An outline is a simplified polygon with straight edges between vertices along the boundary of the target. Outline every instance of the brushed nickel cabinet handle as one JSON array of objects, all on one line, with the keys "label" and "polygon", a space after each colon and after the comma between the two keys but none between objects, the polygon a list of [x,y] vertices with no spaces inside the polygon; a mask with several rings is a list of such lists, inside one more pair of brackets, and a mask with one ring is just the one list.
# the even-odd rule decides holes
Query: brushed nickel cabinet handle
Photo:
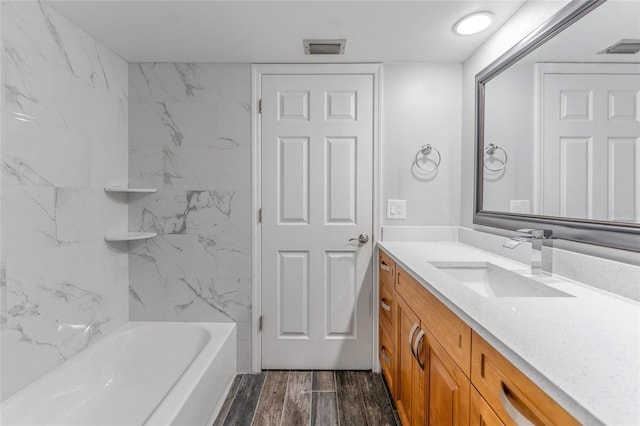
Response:
[{"label": "brushed nickel cabinet handle", "polygon": [[[539,424],[544,424],[533,415],[533,413],[525,413],[520,409],[515,405],[520,405],[525,409],[527,409],[526,405],[513,394],[504,382],[501,382],[500,399],[503,407],[512,420],[519,426],[535,426]],[[529,418],[534,417],[534,422]],[[517,402],[515,404],[511,401]]]},{"label": "brushed nickel cabinet handle", "polygon": [[409,347],[414,357],[416,356],[414,351],[413,350],[413,337],[416,331],[419,327],[419,324],[415,323],[414,324],[409,335]]},{"label": "brushed nickel cabinet handle", "polygon": [[420,331],[417,337],[416,337],[413,349],[414,356],[421,368],[423,368],[424,364],[420,359],[418,355],[418,349],[423,338],[425,334],[424,330],[420,330]]},{"label": "brushed nickel cabinet handle", "polygon": [[381,266],[379,267],[385,271],[390,272],[390,268],[383,260],[380,265]]},{"label": "brushed nickel cabinet handle", "polygon": [[380,351],[380,355],[383,360],[385,363],[390,365],[390,358],[387,353],[386,348],[383,346],[382,346]]},{"label": "brushed nickel cabinet handle", "polygon": [[380,302],[381,306],[385,311],[390,312],[391,312],[391,306],[387,303],[385,298],[382,298]]}]

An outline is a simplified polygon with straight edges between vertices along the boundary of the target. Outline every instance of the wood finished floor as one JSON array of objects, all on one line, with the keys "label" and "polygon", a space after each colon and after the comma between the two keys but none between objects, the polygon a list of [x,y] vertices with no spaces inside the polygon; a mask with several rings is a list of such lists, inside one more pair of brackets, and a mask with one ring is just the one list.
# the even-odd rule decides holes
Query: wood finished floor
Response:
[{"label": "wood finished floor", "polygon": [[237,375],[221,410],[213,426],[242,425],[279,426],[299,425],[382,426],[396,426],[400,424],[382,376],[368,371],[282,371],[270,370],[257,375],[245,374]]}]

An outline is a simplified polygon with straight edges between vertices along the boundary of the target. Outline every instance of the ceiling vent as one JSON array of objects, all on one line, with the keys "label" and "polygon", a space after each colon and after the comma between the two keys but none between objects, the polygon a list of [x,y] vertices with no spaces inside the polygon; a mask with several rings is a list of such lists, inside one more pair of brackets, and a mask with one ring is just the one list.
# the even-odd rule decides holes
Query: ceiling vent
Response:
[{"label": "ceiling vent", "polygon": [[304,51],[306,55],[343,55],[345,50],[346,39],[325,39],[321,40],[317,39],[306,39],[303,41],[304,45]]},{"label": "ceiling vent", "polygon": [[620,41],[598,53],[607,54],[635,54],[640,52],[640,39],[624,39]]}]

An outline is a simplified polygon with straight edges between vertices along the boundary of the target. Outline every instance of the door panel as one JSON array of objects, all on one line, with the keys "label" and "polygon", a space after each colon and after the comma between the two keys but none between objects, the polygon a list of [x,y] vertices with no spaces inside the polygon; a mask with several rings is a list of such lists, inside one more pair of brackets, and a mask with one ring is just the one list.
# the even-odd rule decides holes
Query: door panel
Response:
[{"label": "door panel", "polygon": [[[372,364],[371,328],[372,246],[373,80],[372,75],[263,75],[262,80],[261,151],[262,185],[262,311],[263,317],[262,350],[263,369],[370,369]],[[362,233],[369,235],[369,242],[348,241]]]},{"label": "door panel", "polygon": [[575,218],[629,222],[640,222],[640,74],[552,74],[544,74],[542,100],[542,211],[543,215]]},{"label": "door panel", "polygon": [[413,413],[421,409],[418,407],[413,407],[414,401],[413,393],[415,388],[419,385],[416,381],[417,363],[410,348],[412,344],[410,338],[413,330],[413,337],[418,334],[420,321],[416,314],[411,310],[403,299],[399,297],[397,299],[397,312],[396,325],[397,325],[396,360],[397,372],[396,376],[395,391],[396,406],[402,423],[406,425],[413,425]]},{"label": "door panel", "polygon": [[327,252],[326,255],[326,303],[327,308],[326,317],[327,323],[326,328],[325,337],[335,339],[356,338],[356,328],[354,310],[356,303],[357,296],[356,265],[357,258],[354,252]]},{"label": "door panel", "polygon": [[[640,171],[640,137],[638,138],[609,138],[609,159],[608,176],[609,188],[608,197],[609,215],[608,220],[634,222],[640,222]],[[630,195],[630,188],[635,187],[635,197]],[[634,217],[634,211],[637,213]]]},{"label": "door panel", "polygon": [[[412,421],[412,425],[419,426],[425,425],[425,423],[428,413],[427,414],[428,406],[427,408],[428,392],[429,390],[427,384],[429,379],[423,367],[420,367],[419,362],[414,362],[413,371],[414,369],[412,400],[412,412],[411,417]],[[424,347],[424,340],[423,338],[421,346]],[[422,360],[425,358],[419,358]]]},{"label": "door panel", "polygon": [[277,166],[278,176],[278,184],[277,199],[279,224],[308,224],[309,220],[309,138],[283,137],[278,139],[278,162]]},{"label": "door panel", "polygon": [[284,90],[278,91],[278,121],[293,120],[300,120],[309,121],[309,105],[310,91],[304,91],[288,90]]},{"label": "door panel", "polygon": [[327,120],[346,120],[357,121],[357,102],[356,104],[357,91],[326,91],[326,116]]},{"label": "door panel", "polygon": [[469,424],[470,381],[430,333],[427,333],[427,344],[429,356],[428,372],[428,417],[430,426],[464,425]]},{"label": "door panel", "polygon": [[309,252],[302,251],[298,252],[291,252],[279,251],[278,273],[278,322],[279,338],[284,339],[290,338],[299,339],[309,338],[309,329],[308,325],[309,319],[308,304],[309,290]]},{"label": "door panel", "polygon": [[326,146],[326,151],[325,155],[327,167],[325,188],[327,188],[327,198],[325,203],[327,208],[326,223],[331,225],[346,224],[352,225],[356,223],[356,204],[357,200],[356,193],[357,189],[356,184],[356,179],[357,161],[356,154],[357,140],[351,137],[347,138],[327,138],[325,142]]},{"label": "door panel", "polygon": [[560,216],[567,217],[587,218],[593,216],[590,189],[592,185],[591,180],[593,175],[592,138],[572,138],[560,137]]},{"label": "door panel", "polygon": [[429,387],[430,393],[429,405],[430,417],[429,425],[454,425],[453,421],[455,398],[455,393],[459,388],[437,356],[433,356],[430,361],[430,373],[429,377],[430,381]]}]

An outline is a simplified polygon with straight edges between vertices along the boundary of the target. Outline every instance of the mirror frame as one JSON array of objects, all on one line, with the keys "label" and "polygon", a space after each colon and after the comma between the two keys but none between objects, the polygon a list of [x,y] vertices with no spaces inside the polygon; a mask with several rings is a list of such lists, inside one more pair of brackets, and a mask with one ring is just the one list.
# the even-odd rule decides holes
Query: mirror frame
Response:
[{"label": "mirror frame", "polygon": [[606,0],[572,0],[547,21],[498,58],[476,75],[475,134],[475,181],[474,224],[514,230],[524,228],[541,228],[551,230],[556,238],[640,252],[640,224],[627,224],[619,222],[597,221],[586,219],[576,219],[552,216],[530,215],[484,210],[483,205],[484,124],[485,118],[484,104],[485,98],[485,85],[500,73],[593,10],[606,2]]}]

